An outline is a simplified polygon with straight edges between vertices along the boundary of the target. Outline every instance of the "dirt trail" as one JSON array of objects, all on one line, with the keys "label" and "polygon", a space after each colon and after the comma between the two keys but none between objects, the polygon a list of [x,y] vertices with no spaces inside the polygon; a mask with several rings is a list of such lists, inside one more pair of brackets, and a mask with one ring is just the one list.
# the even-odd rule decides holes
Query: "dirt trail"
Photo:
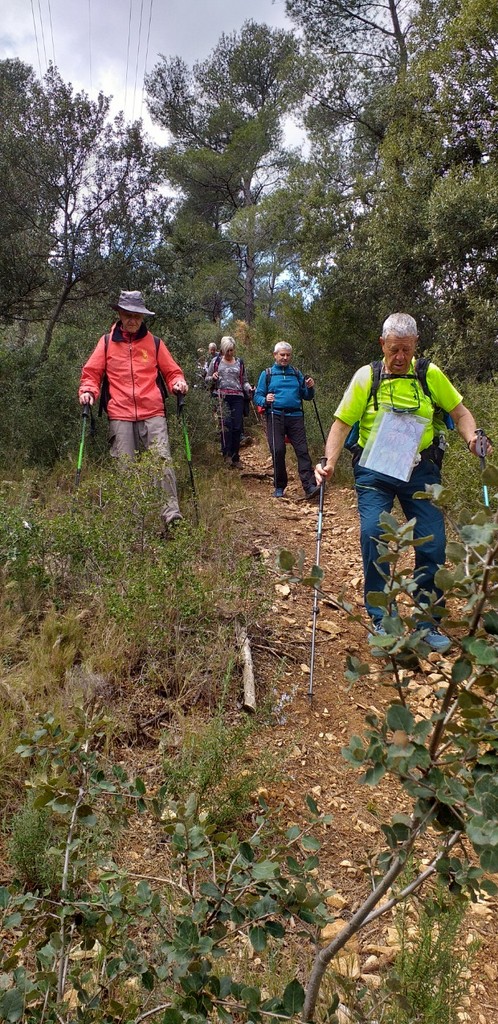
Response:
[{"label": "dirt trail", "polygon": [[[279,768],[276,778],[265,783],[266,799],[272,808],[282,807],[285,826],[301,821],[305,813],[305,796],[311,793],[321,810],[333,814],[333,823],[321,834],[320,883],[336,890],[332,911],[346,922],[372,887],[372,857],[385,846],[380,824],[389,821],[394,810],[409,809],[401,789],[385,777],[375,790],[359,784],[359,773],[349,767],[340,752],[352,734],[363,734],[365,713],[383,711],[390,698],[392,677],[375,664],[376,673],[350,689],[343,676],[348,652],[370,662],[366,628],[323,603],[318,616],[313,699],[308,698],[313,598],[312,591],[300,586],[287,587],[275,567],[279,549],[304,550],[308,568],[315,562],[318,506],[303,500],[293,452],[288,452],[289,485],[284,499],[273,499],[272,467],[264,437],[258,434],[255,443],[242,451],[240,478],[255,514],[250,520],[245,514],[243,531],[247,552],[262,558],[271,572],[275,566],[274,601],[269,615],[262,614],[252,637],[257,694],[261,700],[272,694],[272,705],[278,709],[270,727],[261,727],[252,739],[255,760],[263,752],[274,751]],[[324,591],[336,594],[341,590],[359,613],[363,610],[358,521],[354,491],[347,487],[329,486],[326,492],[320,562],[325,572]],[[496,1024],[498,1005],[498,981],[497,900],[487,899],[470,908],[462,935],[462,945],[477,939],[481,945],[469,979],[469,990],[458,1019],[476,1024]],[[339,960],[338,971],[358,978],[374,990],[380,983],[380,972],[395,959],[398,947],[393,915],[389,912],[361,934],[350,955]],[[124,761],[153,784],[162,776],[158,741],[163,727],[162,698],[158,693],[149,730],[139,730],[143,744],[132,742],[123,753]],[[165,854],[152,823],[139,820],[132,829],[122,858],[133,871],[161,873]],[[418,672],[410,685],[414,710],[426,714],[431,708],[434,683]],[[427,864],[433,856],[430,833],[422,852]],[[125,717],[133,710],[127,705]]]},{"label": "dirt trail", "polygon": [[[308,698],[313,596],[305,587],[291,587],[289,594],[276,573],[274,601],[270,625],[275,641],[274,651],[254,651],[256,674],[274,687],[281,712],[279,723],[259,733],[260,749],[272,747],[284,752],[285,780],[268,787],[270,800],[283,802],[289,810],[289,823],[299,819],[306,793],[313,794],[321,810],[333,813],[333,824],[322,838],[320,876],[339,891],[335,913],[347,920],[371,887],[370,856],[384,846],[379,824],[390,819],[393,809],[404,810],[404,796],[388,779],[373,790],[358,783],[358,773],[347,766],[340,751],[353,733],[363,733],[365,712],[383,709],[390,697],[389,676],[380,672],[350,689],[344,678],[345,659],[349,652],[369,661],[367,634],[361,623],[350,622],[346,614],[321,604],[318,618],[313,700]],[[252,541],[271,567],[277,551],[284,546],[294,552],[304,549],[309,567],[315,562],[318,507],[304,501],[292,451],[288,453],[289,485],[284,499],[274,499],[271,464],[263,438],[242,453],[242,481],[257,507]],[[362,581],[356,501],[352,489],[330,486],[326,493],[320,563],[325,572],[324,591],[336,593],[343,588],[349,602],[362,612]],[[477,937],[481,945],[469,985],[469,1005],[463,1009],[461,1019],[481,1024],[494,1024],[498,1007],[498,979],[496,929],[497,899],[475,904],[467,914],[465,942]],[[352,963],[353,973],[362,970],[368,956],[370,977],[395,955],[395,938],[391,913],[363,933],[358,952]],[[427,713],[432,704],[432,684],[419,672],[411,685],[415,709]],[[424,853],[430,857],[430,836]],[[280,656],[282,648],[286,653],[285,663]]]}]

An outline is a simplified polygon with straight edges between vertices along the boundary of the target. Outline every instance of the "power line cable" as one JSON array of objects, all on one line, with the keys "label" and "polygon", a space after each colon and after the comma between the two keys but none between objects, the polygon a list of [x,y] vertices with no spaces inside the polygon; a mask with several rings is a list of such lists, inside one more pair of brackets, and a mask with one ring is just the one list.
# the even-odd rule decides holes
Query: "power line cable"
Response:
[{"label": "power line cable", "polygon": [[140,117],[142,116],[145,94],[145,80],[146,76],[148,59],[150,38],[153,6],[153,0],[150,0],[149,14],[145,54],[143,78],[140,111]]},{"label": "power line cable", "polygon": [[137,87],[138,77],[139,55],[140,48],[142,27],[143,15],[144,0],[141,0],[140,14],[139,23],[137,47],[137,52],[135,72],[134,90],[133,94],[132,113],[132,121],[134,116]]},{"label": "power line cable", "polygon": [[31,8],[35,38],[39,69],[40,77],[42,77],[42,72],[40,54],[38,39],[38,35],[37,30],[35,17],[33,0],[31,0]]},{"label": "power line cable", "polygon": [[128,33],[127,48],[126,65],[125,80],[124,103],[124,109],[126,108],[128,75],[129,65],[130,46],[131,36],[132,7],[132,0],[130,0],[129,9]]},{"label": "power line cable", "polygon": [[41,10],[41,4],[40,0],[38,0],[38,7],[40,23],[42,40],[43,49],[44,55],[45,67],[47,70],[48,64],[47,55],[46,51],[45,38],[44,34],[43,21]]},{"label": "power line cable", "polygon": [[53,31],[53,27],[51,7],[51,0],[47,0],[49,17],[50,33],[51,37],[52,51],[53,63],[56,67],[56,59],[54,39]]},{"label": "power line cable", "polygon": [[89,67],[90,89],[92,89],[92,31],[91,8],[91,0],[88,0],[88,20],[89,42]]}]

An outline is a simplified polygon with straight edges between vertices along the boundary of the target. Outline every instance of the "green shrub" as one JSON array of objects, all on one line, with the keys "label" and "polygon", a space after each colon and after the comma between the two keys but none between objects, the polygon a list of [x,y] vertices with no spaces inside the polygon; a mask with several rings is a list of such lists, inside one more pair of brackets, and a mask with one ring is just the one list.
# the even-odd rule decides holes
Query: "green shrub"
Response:
[{"label": "green shrub", "polygon": [[[254,794],[270,774],[275,775],[272,755],[259,756],[256,763],[248,752],[248,744],[257,724],[249,719],[232,725],[224,716],[221,708],[212,719],[203,722],[197,718],[184,721],[181,736],[181,748],[176,756],[168,756],[163,763],[165,780],[162,788],[163,794],[176,800],[184,801],[191,792],[196,794],[209,816],[218,826],[225,827],[241,823],[254,803]],[[168,744],[168,734],[164,738],[164,743]]]},{"label": "green shrub", "polygon": [[397,909],[396,922],[400,938],[401,949],[395,963],[391,987],[394,992],[391,1009],[387,1013],[386,1024],[411,1024],[415,1021],[425,1024],[457,1024],[462,997],[467,991],[468,970],[477,951],[477,944],[464,945],[462,939],[462,926],[468,902],[461,897],[451,895],[439,885],[434,895],[422,903],[405,902]]},{"label": "green shrub", "polygon": [[62,856],[55,846],[55,835],[50,814],[46,809],[35,808],[32,801],[28,800],[24,807],[12,818],[10,838],[8,844],[9,859],[17,878],[28,890],[52,891],[61,875],[62,863]]},{"label": "green shrub", "polygon": [[[470,515],[483,504],[483,496],[480,460],[469,454],[464,443],[456,431],[448,435],[449,447],[444,460],[443,481],[451,497],[451,513],[460,520]],[[496,400],[496,382],[478,383],[467,381],[458,387],[463,395],[464,404],[472,411],[478,427],[482,427],[495,443],[495,453],[498,440],[498,408]],[[496,453],[492,459],[496,463]]]}]

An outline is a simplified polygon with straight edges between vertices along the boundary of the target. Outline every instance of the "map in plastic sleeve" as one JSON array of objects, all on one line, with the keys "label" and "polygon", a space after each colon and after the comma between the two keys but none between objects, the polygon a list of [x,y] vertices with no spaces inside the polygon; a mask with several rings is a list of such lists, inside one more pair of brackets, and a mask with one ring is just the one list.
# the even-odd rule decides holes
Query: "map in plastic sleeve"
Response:
[{"label": "map in plastic sleeve", "polygon": [[430,420],[412,413],[380,408],[375,419],[360,460],[360,465],[370,470],[405,482],[409,480],[414,466],[419,460],[418,456],[420,440]]}]

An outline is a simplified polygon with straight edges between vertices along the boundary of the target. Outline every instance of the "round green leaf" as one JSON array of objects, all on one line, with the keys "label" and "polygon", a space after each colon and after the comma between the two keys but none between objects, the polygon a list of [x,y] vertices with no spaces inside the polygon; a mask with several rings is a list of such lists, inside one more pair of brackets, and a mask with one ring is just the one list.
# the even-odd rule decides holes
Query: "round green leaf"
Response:
[{"label": "round green leaf", "polygon": [[297,979],[295,979],[286,986],[283,997],[283,1003],[285,1011],[291,1016],[299,1014],[303,1008],[305,996],[304,989]]},{"label": "round green leaf", "polygon": [[389,707],[386,718],[388,727],[393,731],[401,730],[410,735],[415,724],[413,716],[409,709],[403,705],[398,704],[394,704]]},{"label": "round green leaf", "polygon": [[249,939],[253,948],[257,952],[261,952],[266,948],[267,942],[267,938],[265,928],[257,926],[249,929]]},{"label": "round green leaf", "polygon": [[22,1018],[24,1011],[24,997],[22,991],[17,989],[11,989],[5,993],[3,997],[0,1001],[0,1017],[4,1020],[10,1022],[16,1022]]}]

